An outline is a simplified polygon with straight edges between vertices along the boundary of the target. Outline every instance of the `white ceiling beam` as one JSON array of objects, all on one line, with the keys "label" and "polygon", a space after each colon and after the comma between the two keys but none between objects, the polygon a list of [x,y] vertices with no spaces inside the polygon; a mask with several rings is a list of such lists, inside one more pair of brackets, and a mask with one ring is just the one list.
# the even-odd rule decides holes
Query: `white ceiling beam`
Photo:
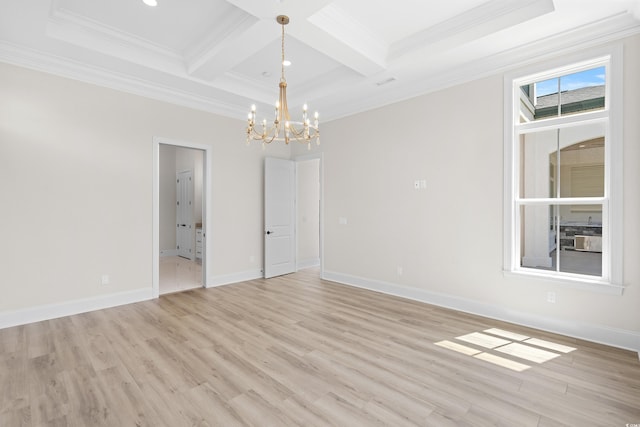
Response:
[{"label": "white ceiling beam", "polygon": [[280,3],[273,1],[237,0],[225,0],[229,3],[254,16],[269,22],[280,14],[288,15],[291,20],[286,29],[287,34],[292,36],[316,50],[364,76],[368,76],[384,70],[387,47],[367,29],[334,5],[332,0],[301,0]]},{"label": "white ceiling beam", "polygon": [[233,30],[226,34],[223,41],[210,36],[206,41],[191,49],[190,53],[185,57],[188,74],[197,78],[209,81],[214,80],[266,46],[280,35],[279,28],[271,22],[257,20],[252,17],[245,17],[242,25],[234,25]]},{"label": "white ceiling beam", "polygon": [[426,29],[393,44],[390,49],[389,56],[390,62],[410,53],[426,49],[430,52],[440,52],[478,39],[488,35],[514,26],[554,11],[553,0],[492,0],[488,2],[441,23]]},{"label": "white ceiling beam", "polygon": [[269,0],[271,1],[262,0],[258,1],[254,0],[225,0],[229,3],[251,15],[260,19],[273,20],[279,15],[286,15],[290,17],[292,21],[297,20],[303,21],[332,2],[334,0],[306,0],[282,1]]},{"label": "white ceiling beam", "polygon": [[329,4],[310,17],[307,22],[292,26],[291,34],[311,47],[330,57],[364,76],[369,76],[383,71],[386,67],[386,59],[388,47],[384,41],[376,36],[370,29],[359,23],[356,19],[334,4]]}]

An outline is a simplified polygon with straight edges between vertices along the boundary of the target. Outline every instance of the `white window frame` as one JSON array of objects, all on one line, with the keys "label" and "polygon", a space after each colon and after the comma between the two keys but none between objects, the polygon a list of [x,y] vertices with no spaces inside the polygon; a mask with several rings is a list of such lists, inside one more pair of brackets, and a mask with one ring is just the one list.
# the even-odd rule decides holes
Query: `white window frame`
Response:
[{"label": "white window frame", "polygon": [[[591,50],[587,53],[567,55],[562,58],[541,63],[506,74],[504,80],[504,274],[538,278],[577,288],[621,295],[623,291],[623,152],[622,111],[623,99],[622,44],[611,47]],[[522,131],[539,131],[595,122],[606,122],[605,167],[605,195],[599,200],[603,205],[603,269],[601,277],[596,277],[521,267],[519,256],[519,217],[520,201],[518,192],[519,186],[519,137]],[[596,67],[602,65],[606,67],[605,109],[520,124],[520,86],[527,84]],[[551,204],[577,204],[594,201],[594,197],[584,200],[575,198],[564,202],[555,201]],[[540,199],[541,205],[550,201]]]}]

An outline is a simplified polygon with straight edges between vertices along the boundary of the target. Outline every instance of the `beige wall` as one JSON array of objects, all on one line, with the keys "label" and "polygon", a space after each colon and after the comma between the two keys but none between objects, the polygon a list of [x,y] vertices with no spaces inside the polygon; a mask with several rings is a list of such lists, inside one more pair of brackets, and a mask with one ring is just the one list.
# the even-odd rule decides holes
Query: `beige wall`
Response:
[{"label": "beige wall", "polygon": [[[153,136],[158,136],[212,146],[213,222],[210,229],[213,245],[208,255],[213,262],[209,277],[231,275],[261,268],[262,250],[263,152],[259,145],[248,147],[244,144],[244,121],[231,119],[0,63],[0,193],[4,198],[0,228],[3,244],[0,249],[1,292],[0,313],[151,288],[152,274],[152,189]],[[289,158],[289,147],[271,146],[268,155]],[[101,274],[110,275],[110,285],[100,285]]]},{"label": "beige wall", "polygon": [[297,161],[297,193],[296,197],[297,219],[297,227],[296,231],[297,239],[297,259],[298,265],[307,266],[319,263],[319,225],[320,217],[319,212],[320,188],[319,184],[320,168],[320,159],[314,159],[312,160]]},{"label": "beige wall", "polygon": [[[625,292],[622,296],[597,294],[543,281],[502,275],[503,157],[503,75],[497,75],[322,125],[324,228],[324,267],[330,273],[397,285],[411,294],[412,290],[453,297],[471,304],[483,304],[532,317],[553,319],[568,325],[598,325],[604,330],[640,332],[640,264],[635,260],[640,252],[640,167],[640,120],[640,86],[636,76],[640,66],[640,36],[625,40],[624,159]],[[263,248],[263,155],[260,145],[244,146],[244,120],[234,120],[0,63],[0,192],[4,201],[0,224],[2,287],[0,312],[90,298],[121,291],[151,288],[152,242],[152,137],[158,136],[212,146],[213,220],[210,230],[214,247],[208,252],[213,268],[209,276],[227,276],[260,268]],[[270,146],[268,155],[289,158],[289,147]],[[557,303],[546,303],[546,291],[557,293]],[[110,274],[111,285],[99,285],[101,274]],[[413,181],[426,180],[426,189],[414,190]]]},{"label": "beige wall", "polygon": [[[406,295],[430,295],[435,301],[442,296],[449,296],[469,307],[489,307],[509,319],[516,312],[519,319],[553,319],[547,325],[562,324],[579,336],[581,325],[594,325],[600,330],[640,332],[640,272],[637,257],[640,252],[640,167],[640,120],[640,93],[637,76],[640,69],[640,36],[625,40],[624,215],[624,277],[627,288],[622,296],[602,294],[576,289],[551,282],[503,275],[503,75],[496,75],[323,125],[325,233],[324,269],[327,274],[357,284],[373,284],[382,289],[389,283]],[[557,293],[557,303],[546,302],[548,290]],[[414,181],[425,179],[426,189],[414,190]],[[347,224],[340,225],[339,218],[347,219]]]},{"label": "beige wall", "polygon": [[176,203],[177,198],[176,193],[176,153],[177,147],[169,145],[161,145],[159,156],[159,247],[161,255],[165,251],[174,251],[176,248]]}]

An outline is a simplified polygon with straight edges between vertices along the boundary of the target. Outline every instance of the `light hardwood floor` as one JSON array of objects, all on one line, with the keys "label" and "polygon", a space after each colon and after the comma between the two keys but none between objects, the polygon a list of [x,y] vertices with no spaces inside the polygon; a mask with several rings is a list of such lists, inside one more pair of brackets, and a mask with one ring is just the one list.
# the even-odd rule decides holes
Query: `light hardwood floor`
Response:
[{"label": "light hardwood floor", "polygon": [[223,287],[182,292],[151,301],[0,330],[0,426],[306,426],[522,425],[527,426],[623,426],[627,423],[640,423],[640,365],[637,354],[320,280],[315,269],[269,280],[256,280]]}]

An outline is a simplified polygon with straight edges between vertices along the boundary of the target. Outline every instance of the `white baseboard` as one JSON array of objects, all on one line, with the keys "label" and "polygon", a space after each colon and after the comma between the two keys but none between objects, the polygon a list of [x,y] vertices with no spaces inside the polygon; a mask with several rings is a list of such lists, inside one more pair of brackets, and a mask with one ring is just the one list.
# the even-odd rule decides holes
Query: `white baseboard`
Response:
[{"label": "white baseboard", "polygon": [[262,269],[257,269],[248,271],[208,277],[205,286],[207,288],[215,287],[230,284],[263,278],[264,276]]},{"label": "white baseboard", "polygon": [[312,259],[308,259],[297,262],[297,270],[299,270],[308,268],[319,267],[320,265],[320,258],[310,258]]},{"label": "white baseboard", "polygon": [[640,358],[640,332],[613,328],[606,326],[582,323],[521,312],[507,308],[479,302],[451,295],[432,292],[420,289],[404,287],[396,284],[380,281],[329,271],[324,271],[323,279],[347,285],[366,289],[422,302],[494,319],[534,328],[624,349],[639,352]]},{"label": "white baseboard", "polygon": [[151,287],[147,288],[130,291],[116,293],[55,304],[46,305],[0,313],[0,329],[73,315],[127,304],[149,300],[153,298]]},{"label": "white baseboard", "polygon": [[176,249],[165,249],[159,251],[159,256],[161,257],[178,256],[178,250]]}]

